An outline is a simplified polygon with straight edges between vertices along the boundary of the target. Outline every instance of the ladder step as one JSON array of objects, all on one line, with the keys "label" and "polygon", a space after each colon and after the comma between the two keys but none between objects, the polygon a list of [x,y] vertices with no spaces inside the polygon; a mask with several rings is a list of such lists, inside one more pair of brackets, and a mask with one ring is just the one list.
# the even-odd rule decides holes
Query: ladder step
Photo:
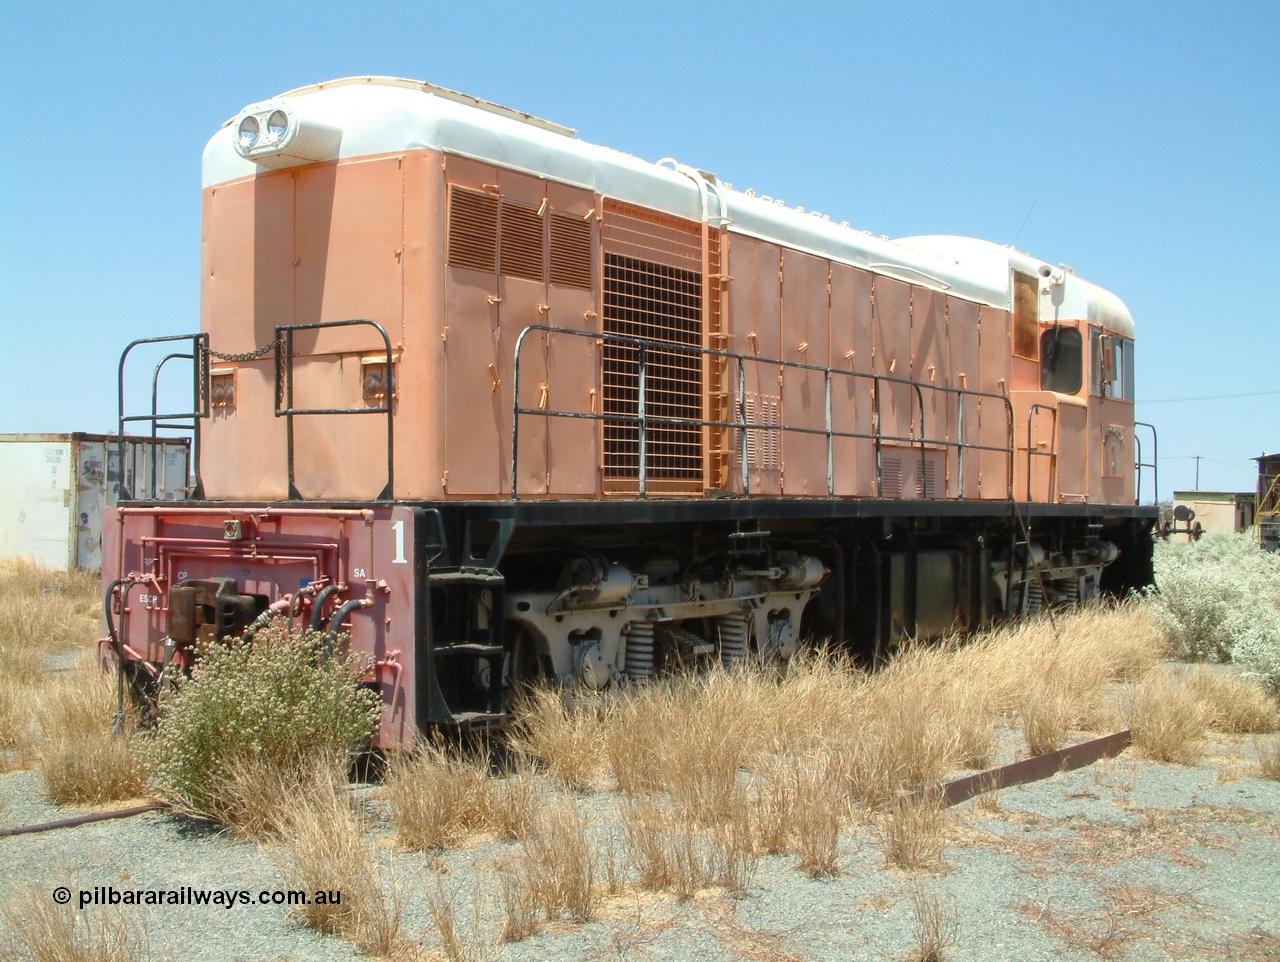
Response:
[{"label": "ladder step", "polygon": [[463,730],[497,728],[505,726],[512,722],[513,716],[508,713],[474,712],[461,712],[454,714],[451,725]]},{"label": "ladder step", "polygon": [[471,643],[463,643],[450,645],[437,646],[434,652],[437,656],[446,655],[452,655],[476,657],[494,657],[503,654],[503,648],[500,646]]}]

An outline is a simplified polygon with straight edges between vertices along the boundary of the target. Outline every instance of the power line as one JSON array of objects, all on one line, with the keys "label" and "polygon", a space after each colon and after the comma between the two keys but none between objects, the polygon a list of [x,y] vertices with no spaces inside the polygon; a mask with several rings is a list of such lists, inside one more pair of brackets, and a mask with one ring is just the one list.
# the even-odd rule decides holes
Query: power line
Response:
[{"label": "power line", "polygon": [[1171,403],[1218,400],[1276,395],[1280,395],[1280,390],[1263,391],[1235,394],[1173,398],[1139,399],[1137,403],[1142,404]]}]

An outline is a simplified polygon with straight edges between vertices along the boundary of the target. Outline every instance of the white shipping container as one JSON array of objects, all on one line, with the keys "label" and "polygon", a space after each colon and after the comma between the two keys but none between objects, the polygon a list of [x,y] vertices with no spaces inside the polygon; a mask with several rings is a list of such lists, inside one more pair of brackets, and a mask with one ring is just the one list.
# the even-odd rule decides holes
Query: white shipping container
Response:
[{"label": "white shipping container", "polygon": [[[69,434],[0,434],[0,557],[24,557],[55,569],[101,568],[101,528],[103,507],[116,505],[122,481],[119,444],[115,436],[77,433]],[[174,500],[187,497],[190,471],[189,441],[184,438],[159,438],[155,443],[155,500]],[[152,498],[151,438],[125,437],[123,482],[135,498]]]}]

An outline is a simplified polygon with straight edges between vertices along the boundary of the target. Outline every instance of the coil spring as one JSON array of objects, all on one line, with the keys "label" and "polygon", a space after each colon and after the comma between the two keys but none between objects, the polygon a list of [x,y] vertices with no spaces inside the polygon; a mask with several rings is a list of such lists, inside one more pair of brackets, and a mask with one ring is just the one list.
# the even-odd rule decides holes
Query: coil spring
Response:
[{"label": "coil spring", "polygon": [[625,672],[631,683],[642,684],[652,677],[654,668],[654,623],[650,621],[634,621],[629,624],[625,644]]},{"label": "coil spring", "polygon": [[748,624],[744,614],[739,612],[718,616],[717,621],[720,638],[720,653],[722,666],[729,669],[741,666],[746,661],[749,633]]},{"label": "coil spring", "polygon": [[1024,614],[1029,617],[1037,614],[1043,609],[1044,594],[1040,579],[1032,573],[1024,584]]},{"label": "coil spring", "polygon": [[1080,598],[1080,587],[1079,578],[1074,577],[1059,580],[1055,585],[1055,589],[1057,589],[1058,599],[1061,603],[1069,605],[1077,603]]}]

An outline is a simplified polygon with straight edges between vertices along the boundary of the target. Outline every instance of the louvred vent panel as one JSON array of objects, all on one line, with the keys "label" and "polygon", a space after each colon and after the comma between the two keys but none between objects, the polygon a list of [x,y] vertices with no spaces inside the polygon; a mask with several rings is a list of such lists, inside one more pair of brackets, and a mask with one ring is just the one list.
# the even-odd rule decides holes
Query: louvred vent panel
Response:
[{"label": "louvred vent panel", "polygon": [[448,245],[449,265],[493,273],[497,271],[498,199],[492,195],[455,186],[450,187]]},{"label": "louvred vent panel", "polygon": [[502,210],[501,241],[501,274],[538,281],[544,281],[544,242],[543,221],[536,209],[503,201]]},{"label": "louvred vent panel", "polygon": [[552,211],[550,222],[550,279],[552,283],[584,289],[591,289],[591,222],[582,218]]}]

